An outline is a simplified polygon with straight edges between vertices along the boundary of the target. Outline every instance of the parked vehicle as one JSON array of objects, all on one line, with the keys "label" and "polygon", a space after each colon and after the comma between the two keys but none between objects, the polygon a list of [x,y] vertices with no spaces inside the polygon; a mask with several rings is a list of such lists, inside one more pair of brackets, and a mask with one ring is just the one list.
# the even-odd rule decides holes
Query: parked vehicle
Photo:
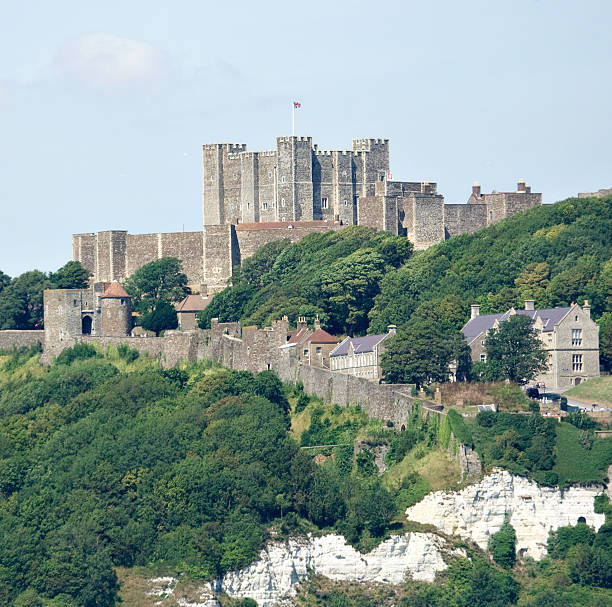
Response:
[{"label": "parked vehicle", "polygon": [[534,387],[527,387],[525,392],[527,397],[534,399],[538,399],[540,398],[540,394],[538,389]]},{"label": "parked vehicle", "polygon": [[540,400],[545,401],[557,401],[561,399],[561,395],[554,393],[541,393],[540,396]]}]

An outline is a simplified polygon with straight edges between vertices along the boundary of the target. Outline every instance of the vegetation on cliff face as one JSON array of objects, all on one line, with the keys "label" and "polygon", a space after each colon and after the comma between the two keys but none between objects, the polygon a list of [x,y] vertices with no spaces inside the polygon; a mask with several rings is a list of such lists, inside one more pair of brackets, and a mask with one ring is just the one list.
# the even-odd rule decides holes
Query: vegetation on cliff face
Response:
[{"label": "vegetation on cliff face", "polygon": [[412,254],[406,239],[378,233],[363,227],[350,227],[335,233],[313,234],[296,243],[271,243],[245,262],[234,278],[234,283],[214,299],[202,315],[202,326],[207,326],[212,317],[261,326],[286,314],[293,322],[298,314],[311,318],[318,312],[324,326],[333,333],[384,333],[389,323],[405,328],[416,319],[426,319],[445,333],[458,330],[469,318],[470,303],[480,303],[482,314],[505,311],[512,306],[523,307],[525,299],[535,299],[536,307],[551,307],[589,300],[593,317],[602,321],[602,359],[607,365],[612,359],[611,340],[612,328],[612,198],[603,198],[571,199],[535,208],[504,220],[474,234],[460,235],[424,251]]},{"label": "vegetation on cliff face", "polygon": [[[167,370],[126,346],[103,353],[84,343],[63,352],[50,367],[40,367],[35,349],[0,357],[0,603],[8,605],[45,605],[50,607],[111,606],[118,602],[116,568],[155,567],[205,580],[251,563],[267,538],[310,532],[338,531],[364,552],[405,524],[404,509],[420,500],[428,491],[451,487],[459,475],[446,456],[452,433],[475,446],[485,461],[537,477],[564,465],[568,480],[595,480],[603,478],[602,462],[610,460],[609,439],[603,440],[572,424],[558,424],[533,416],[479,415],[474,422],[457,415],[425,417],[417,406],[402,430],[368,418],[360,409],[325,406],[296,387],[283,386],[273,374],[229,371],[205,362]],[[509,574],[479,558],[452,565],[438,586],[421,585],[416,596],[431,596],[431,605],[466,605],[479,594],[482,605],[512,605],[518,597],[517,570]],[[609,582],[594,572],[610,550],[608,523],[589,545],[556,557],[554,567],[569,571],[568,585],[596,593]],[[580,448],[581,478],[571,478],[572,464],[561,457],[559,440]],[[564,546],[582,534],[559,534]]]}]

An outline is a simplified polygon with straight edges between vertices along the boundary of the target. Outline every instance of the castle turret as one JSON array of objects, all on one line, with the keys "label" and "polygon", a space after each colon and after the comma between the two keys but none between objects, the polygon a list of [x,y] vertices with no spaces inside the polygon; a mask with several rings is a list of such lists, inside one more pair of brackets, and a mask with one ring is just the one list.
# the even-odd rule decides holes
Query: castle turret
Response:
[{"label": "castle turret", "polygon": [[132,327],[132,321],[131,298],[118,282],[112,282],[107,284],[103,294],[100,297],[100,302],[102,321],[102,336],[124,336],[129,335]]}]

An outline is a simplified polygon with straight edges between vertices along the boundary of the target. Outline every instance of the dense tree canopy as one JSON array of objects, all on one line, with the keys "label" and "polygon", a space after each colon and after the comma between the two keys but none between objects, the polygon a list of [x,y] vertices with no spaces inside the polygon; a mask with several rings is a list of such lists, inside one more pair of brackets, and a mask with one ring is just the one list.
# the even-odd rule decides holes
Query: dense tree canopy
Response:
[{"label": "dense tree canopy", "polygon": [[123,286],[131,297],[134,309],[142,315],[148,314],[160,303],[172,304],[181,301],[190,291],[187,285],[187,276],[181,272],[181,261],[172,257],[165,257],[143,265],[124,281]]},{"label": "dense tree canopy", "polygon": [[82,288],[87,285],[88,279],[91,274],[88,270],[84,269],[79,262],[69,261],[62,268],[48,274],[35,270],[26,272],[11,280],[7,275],[0,272],[0,329],[43,329],[43,293],[44,289],[65,288]]},{"label": "dense tree canopy", "polygon": [[506,378],[514,382],[533,379],[539,372],[547,369],[547,355],[539,338],[532,326],[531,317],[516,314],[512,316],[497,328],[493,328],[489,331],[485,340],[485,347],[487,354],[487,366],[488,366],[501,376],[495,379],[502,379]]}]

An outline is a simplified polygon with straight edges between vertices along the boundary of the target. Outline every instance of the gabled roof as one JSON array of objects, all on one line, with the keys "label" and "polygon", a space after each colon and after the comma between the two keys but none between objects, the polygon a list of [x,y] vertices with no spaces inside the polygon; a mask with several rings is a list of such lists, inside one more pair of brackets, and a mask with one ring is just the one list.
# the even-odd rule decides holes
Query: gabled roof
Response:
[{"label": "gabled roof", "polygon": [[[488,331],[493,327],[496,320],[500,322],[507,320],[513,315],[511,310],[501,314],[479,315],[469,321],[462,329],[465,340],[469,343],[482,333]],[[516,314],[520,315],[529,316],[534,322],[539,316],[543,326],[543,332],[552,332],[554,328],[570,311],[572,307],[558,307],[558,308],[531,310],[516,310]]]},{"label": "gabled roof", "polygon": [[176,312],[198,312],[204,310],[210,302],[210,300],[208,297],[204,297],[200,294],[190,294],[181,301],[176,308]]},{"label": "gabled roof", "polygon": [[338,339],[327,332],[319,328],[319,329],[315,330],[314,333],[306,340],[312,343],[324,344],[331,343],[338,343]]},{"label": "gabled roof", "polygon": [[118,282],[114,281],[112,282],[105,282],[104,285],[105,289],[103,295],[102,293],[101,298],[127,298],[131,297],[128,294]]},{"label": "gabled roof", "polygon": [[302,327],[302,328],[289,332],[289,338],[287,343],[291,344],[298,343],[304,339],[310,331],[306,327]]},{"label": "gabled roof", "polygon": [[339,344],[330,354],[330,356],[339,356],[348,355],[351,345],[353,347],[355,354],[373,351],[377,345],[390,335],[389,333],[378,335],[372,335],[355,338],[348,337]]}]

